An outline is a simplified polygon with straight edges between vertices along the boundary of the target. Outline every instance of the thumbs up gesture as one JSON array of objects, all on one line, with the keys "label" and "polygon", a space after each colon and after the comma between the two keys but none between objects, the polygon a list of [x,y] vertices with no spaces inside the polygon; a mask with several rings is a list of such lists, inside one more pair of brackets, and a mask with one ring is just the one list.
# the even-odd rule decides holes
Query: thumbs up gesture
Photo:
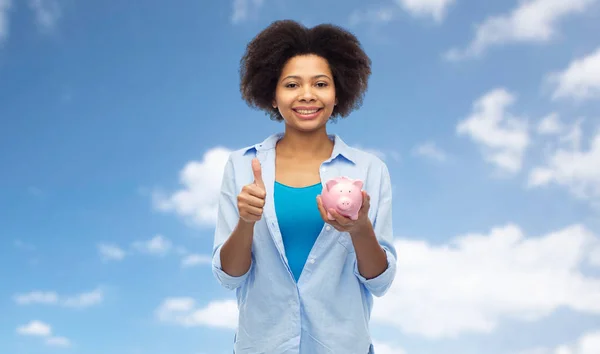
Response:
[{"label": "thumbs up gesture", "polygon": [[241,219],[248,223],[254,223],[261,219],[265,202],[266,191],[262,177],[262,173],[260,163],[256,157],[252,161],[252,167],[254,178],[253,182],[243,187],[240,193],[237,197],[237,203],[240,216]]}]

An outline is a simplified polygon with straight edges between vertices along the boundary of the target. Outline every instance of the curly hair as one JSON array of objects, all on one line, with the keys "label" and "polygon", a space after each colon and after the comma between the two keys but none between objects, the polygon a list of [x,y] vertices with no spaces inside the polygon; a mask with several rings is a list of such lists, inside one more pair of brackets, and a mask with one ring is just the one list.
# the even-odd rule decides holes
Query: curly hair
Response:
[{"label": "curly hair", "polygon": [[355,109],[360,108],[368,85],[368,79],[371,73],[371,60],[363,50],[359,41],[352,33],[340,27],[329,24],[321,24],[310,29],[293,20],[280,20],[274,22],[250,41],[240,62],[240,90],[243,98],[250,107],[265,111],[273,120],[282,121],[283,119],[278,110],[272,107],[276,87],[283,68],[289,59],[299,55],[314,54],[326,59],[332,72],[338,102],[333,111],[331,117],[346,117]]}]

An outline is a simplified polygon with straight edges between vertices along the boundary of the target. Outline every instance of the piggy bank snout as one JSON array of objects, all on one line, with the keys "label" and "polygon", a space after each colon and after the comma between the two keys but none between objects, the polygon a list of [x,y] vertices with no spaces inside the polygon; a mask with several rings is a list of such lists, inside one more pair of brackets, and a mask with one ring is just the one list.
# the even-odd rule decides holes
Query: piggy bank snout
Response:
[{"label": "piggy bank snout", "polygon": [[347,197],[340,197],[337,202],[337,205],[339,209],[344,210],[348,210],[353,207],[355,203],[351,198]]}]

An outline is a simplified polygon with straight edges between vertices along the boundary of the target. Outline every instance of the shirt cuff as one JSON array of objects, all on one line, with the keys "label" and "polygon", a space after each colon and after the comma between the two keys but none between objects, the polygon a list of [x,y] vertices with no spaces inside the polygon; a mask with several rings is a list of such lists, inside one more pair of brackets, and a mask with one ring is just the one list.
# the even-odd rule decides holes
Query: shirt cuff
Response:
[{"label": "shirt cuff", "polygon": [[212,267],[213,273],[221,285],[225,288],[230,290],[234,290],[242,285],[242,284],[247,278],[254,265],[254,262],[251,258],[251,264],[248,270],[245,274],[236,277],[228,274],[222,270],[221,265],[221,260],[220,253],[222,245],[215,250],[213,256],[212,263]]},{"label": "shirt cuff", "polygon": [[355,259],[354,266],[354,273],[360,281],[374,296],[381,297],[387,292],[391,285],[394,279],[396,271],[396,261],[394,256],[389,250],[384,247],[382,248],[386,254],[387,263],[387,267],[384,272],[374,278],[367,279],[360,274],[358,267],[358,263]]}]

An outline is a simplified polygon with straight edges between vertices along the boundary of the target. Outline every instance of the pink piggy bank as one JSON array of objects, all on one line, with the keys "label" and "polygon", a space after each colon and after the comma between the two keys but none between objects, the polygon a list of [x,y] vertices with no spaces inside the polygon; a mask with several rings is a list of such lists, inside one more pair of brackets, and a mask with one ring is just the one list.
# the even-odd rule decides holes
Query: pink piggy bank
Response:
[{"label": "pink piggy bank", "polygon": [[342,176],[327,181],[321,193],[322,202],[327,212],[327,216],[329,220],[334,220],[333,216],[330,214],[329,209],[334,209],[340,214],[353,220],[357,220],[359,211],[362,205],[363,199],[362,191],[363,183],[361,180],[348,178]]}]

